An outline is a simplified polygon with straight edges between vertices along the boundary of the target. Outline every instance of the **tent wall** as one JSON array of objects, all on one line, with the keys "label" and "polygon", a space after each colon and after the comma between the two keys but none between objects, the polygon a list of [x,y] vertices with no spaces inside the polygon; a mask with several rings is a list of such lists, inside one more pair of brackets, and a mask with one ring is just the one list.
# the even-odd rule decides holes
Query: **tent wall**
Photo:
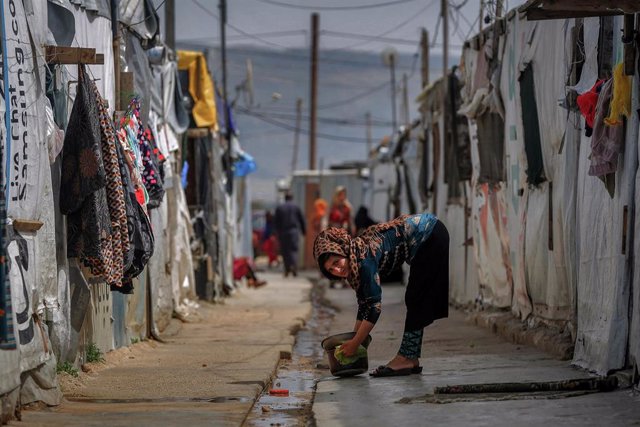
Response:
[{"label": "tent wall", "polygon": [[[578,227],[580,235],[578,253],[578,274],[579,284],[577,293],[578,327],[574,363],[600,373],[625,367],[631,315],[629,311],[630,303],[633,259],[629,250],[634,244],[628,240],[630,234],[625,235],[624,230],[632,228],[630,213],[633,212],[635,189],[635,175],[637,171],[638,159],[637,146],[631,141],[637,141],[639,123],[636,115],[632,114],[627,122],[624,154],[619,164],[615,179],[615,193],[613,197],[609,195],[602,181],[595,177],[588,176],[590,140],[584,136],[580,145],[580,158],[578,186]],[[633,83],[631,111],[637,111],[640,106],[638,100],[638,81],[634,78]]]},{"label": "tent wall", "polygon": [[[3,181],[7,187],[7,248],[8,272],[1,307],[11,320],[0,319],[12,330],[0,336],[0,418],[3,422],[11,416],[16,405],[42,401],[49,405],[58,405],[62,397],[57,384],[56,365],[63,362],[86,363],[86,349],[94,345],[103,352],[128,345],[166,327],[175,313],[183,319],[197,306],[190,243],[192,234],[191,221],[179,173],[181,165],[177,132],[184,132],[185,118],[175,100],[177,68],[160,45],[153,65],[149,62],[148,39],[157,33],[157,16],[134,29],[120,26],[125,43],[121,47],[122,65],[134,72],[135,87],[144,97],[144,123],[153,134],[161,153],[170,160],[165,166],[167,195],[158,208],[150,210],[157,248],[147,268],[134,282],[133,294],[114,293],[101,279],[91,279],[73,259],[67,260],[65,217],[59,209],[61,143],[75,97],[78,75],[78,64],[57,66],[45,63],[44,45],[92,48],[104,56],[104,64],[87,66],[89,77],[94,80],[100,94],[107,100],[110,113],[116,111],[112,22],[104,2],[49,2],[45,0],[15,1],[3,2],[6,35],[2,44],[9,63],[4,64],[1,118]],[[122,19],[130,24],[153,9],[148,0],[121,5]],[[232,248],[235,231],[227,229],[228,249]],[[225,205],[213,214],[229,214],[231,206]],[[223,178],[218,174],[211,187],[215,190]],[[216,127],[215,119],[207,128],[211,133]],[[10,122],[5,124],[6,109]]]},{"label": "tent wall", "polygon": [[[426,208],[436,213],[451,230],[451,296],[454,301],[465,304],[480,301],[496,308],[510,307],[513,314],[524,320],[550,322],[569,332],[575,340],[574,363],[599,373],[622,368],[637,359],[639,350],[638,276],[634,255],[638,249],[638,223],[635,204],[638,199],[638,116],[632,113],[627,119],[624,152],[619,158],[614,195],[610,196],[601,180],[588,174],[591,152],[591,138],[586,136],[584,119],[580,113],[567,107],[568,84],[574,47],[570,37],[577,20],[528,21],[516,13],[510,13],[504,21],[504,34],[499,35],[496,64],[486,63],[494,32],[465,46],[461,68],[463,106],[461,111],[468,113],[472,146],[472,176],[463,197],[451,199],[443,175],[443,120],[441,116],[441,80],[426,88],[419,98],[426,140],[424,153],[439,157],[437,162],[422,158],[425,171],[431,178],[422,183],[421,194],[427,194]],[[504,181],[485,182],[480,167],[487,146],[480,144],[476,117],[468,110],[477,98],[504,118]],[[583,23],[585,61],[578,87],[582,91],[592,88],[598,73],[597,49],[600,23],[599,18],[588,18]],[[623,18],[614,17],[613,65],[622,60],[622,44],[618,36]],[[534,124],[540,133],[540,158],[533,156],[531,135],[524,134]],[[472,244],[473,260],[467,272],[464,267],[464,242]],[[638,111],[638,78],[634,75],[631,112]],[[463,235],[466,226],[473,240],[466,240]],[[534,176],[534,163],[539,161],[539,174]],[[465,204],[471,211],[471,217],[464,216]],[[487,67],[496,71],[490,75],[486,74]],[[527,121],[537,116],[537,124]]]}]

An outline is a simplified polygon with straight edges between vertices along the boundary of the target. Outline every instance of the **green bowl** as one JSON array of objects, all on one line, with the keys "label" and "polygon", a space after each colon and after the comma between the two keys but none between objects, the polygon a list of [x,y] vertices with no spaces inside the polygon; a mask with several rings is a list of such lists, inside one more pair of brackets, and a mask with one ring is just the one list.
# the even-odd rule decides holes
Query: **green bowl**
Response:
[{"label": "green bowl", "polygon": [[[353,376],[367,372],[368,368],[368,355],[366,354],[353,362],[353,363],[345,365],[340,364],[336,358],[334,352],[336,347],[349,340],[355,336],[355,332],[349,332],[330,336],[324,339],[321,344],[327,355],[331,372],[333,376],[344,377]],[[360,344],[367,349],[372,339],[370,335]]]}]

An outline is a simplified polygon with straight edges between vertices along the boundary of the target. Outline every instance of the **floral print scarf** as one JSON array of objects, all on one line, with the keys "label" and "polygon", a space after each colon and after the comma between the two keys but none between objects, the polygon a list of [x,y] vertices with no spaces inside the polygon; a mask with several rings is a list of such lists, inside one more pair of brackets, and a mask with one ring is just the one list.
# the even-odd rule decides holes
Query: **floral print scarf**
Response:
[{"label": "floral print scarf", "polygon": [[360,261],[364,259],[372,252],[377,252],[382,244],[382,233],[394,229],[397,235],[401,235],[404,229],[404,226],[407,215],[403,215],[391,221],[374,225],[368,228],[359,236],[353,237],[343,228],[330,227],[319,233],[314,242],[313,253],[320,270],[323,274],[329,278],[328,273],[320,263],[320,257],[326,253],[339,255],[347,258],[349,263],[349,271],[346,281],[356,291],[360,284]]}]

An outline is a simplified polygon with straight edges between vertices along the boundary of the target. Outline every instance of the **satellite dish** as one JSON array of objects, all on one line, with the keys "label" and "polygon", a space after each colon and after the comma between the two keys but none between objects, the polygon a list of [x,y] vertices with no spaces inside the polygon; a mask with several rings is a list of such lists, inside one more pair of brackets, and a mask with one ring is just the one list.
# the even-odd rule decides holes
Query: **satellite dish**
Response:
[{"label": "satellite dish", "polygon": [[395,64],[398,53],[396,49],[392,47],[386,47],[382,52],[382,60],[385,65],[389,66],[393,64]]}]

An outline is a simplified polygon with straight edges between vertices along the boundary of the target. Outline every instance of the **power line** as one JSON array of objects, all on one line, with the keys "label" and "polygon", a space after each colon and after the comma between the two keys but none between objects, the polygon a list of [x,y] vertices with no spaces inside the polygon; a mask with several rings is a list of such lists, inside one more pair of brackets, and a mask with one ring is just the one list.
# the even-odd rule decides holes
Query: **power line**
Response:
[{"label": "power line", "polygon": [[[290,125],[270,118],[262,114],[257,113],[246,110],[239,110],[238,113],[252,117],[283,129],[294,131],[296,130],[295,126]],[[321,133],[316,133],[316,137],[328,140],[331,140],[343,142],[351,142],[366,143],[368,139],[362,138],[336,135]],[[308,136],[309,135],[309,131],[305,129],[300,129],[300,133],[301,132]]]},{"label": "power line", "polygon": [[[342,126],[368,126],[367,122],[363,120],[358,120],[342,118],[322,117],[317,119],[317,122]],[[264,116],[274,119],[290,120],[295,121],[297,118],[295,114],[290,114],[279,112],[269,112],[269,114]],[[383,120],[373,120],[370,125],[388,128],[391,124],[391,122]],[[247,112],[252,112],[257,114],[261,114],[261,112],[244,108],[239,108],[238,111]],[[308,120],[309,116],[305,114],[302,119]]]},{"label": "power line", "polygon": [[[359,66],[364,66],[369,67],[378,65],[377,63],[371,62],[335,59],[328,58],[320,51],[320,61],[321,65],[325,63],[330,64],[335,64]],[[291,53],[291,48],[286,48],[287,52],[278,52],[278,57],[302,61],[309,61],[310,59],[309,54],[299,54]],[[178,45],[202,48],[209,48],[218,49],[218,47],[211,44],[194,42],[184,42],[180,40],[176,42]],[[268,51],[252,51],[250,55],[257,55],[273,57],[275,53]],[[406,69],[410,67],[401,65],[397,65],[396,68],[401,69]],[[336,49],[327,52],[340,52],[340,50]]]},{"label": "power line", "polygon": [[257,0],[257,1],[268,4],[287,8],[307,10],[322,11],[334,11],[357,10],[369,9],[381,7],[385,7],[400,4],[412,2],[417,0],[394,0],[380,3],[349,6],[338,6],[298,5],[275,0]]},{"label": "power line", "polygon": [[341,38],[348,38],[364,40],[370,40],[383,41],[392,43],[403,44],[414,46],[417,42],[414,40],[410,40],[394,38],[379,37],[367,35],[350,33],[335,31],[323,30],[319,32],[325,35],[338,37]]},{"label": "power line", "polygon": [[318,106],[318,109],[324,109],[331,108],[351,103],[352,102],[361,99],[370,95],[388,86],[390,82],[386,82],[382,84],[371,89],[361,93],[349,98],[327,104],[321,105]]},{"label": "power line", "polygon": [[415,12],[407,19],[393,27],[382,33],[372,36],[372,40],[366,41],[360,43],[356,43],[348,46],[345,46],[336,50],[348,50],[357,47],[365,45],[375,40],[375,38],[383,37],[399,29],[418,17],[422,13],[431,7],[436,3],[436,0],[431,0],[428,4],[416,12]]},{"label": "power line", "polygon": [[[276,47],[286,49],[287,46],[282,45],[268,41],[256,36],[246,32],[243,30],[227,22],[227,26],[231,28],[237,32],[262,43]],[[207,14],[213,17],[219,21],[219,17],[214,13],[201,4],[198,0],[192,0],[195,5],[197,6]]]},{"label": "power line", "polygon": [[[298,35],[302,34],[306,36],[309,30],[303,29],[298,30],[278,31],[259,33],[254,33],[249,35],[239,34],[231,35],[226,37],[227,40],[241,39],[240,40],[249,38],[254,37],[284,37],[294,35]],[[188,41],[211,41],[212,43],[216,43],[220,41],[217,37],[208,37],[205,36],[201,37],[186,38],[181,40]]]}]

